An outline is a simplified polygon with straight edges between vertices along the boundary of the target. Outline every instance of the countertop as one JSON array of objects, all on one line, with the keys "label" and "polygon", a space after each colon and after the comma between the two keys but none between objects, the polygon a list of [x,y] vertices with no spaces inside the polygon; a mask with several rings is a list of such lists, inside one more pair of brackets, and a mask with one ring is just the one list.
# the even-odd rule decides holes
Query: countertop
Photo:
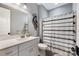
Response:
[{"label": "countertop", "polygon": [[39,39],[39,37],[35,37],[31,36],[32,37],[20,38],[14,38],[5,40],[1,40],[0,43],[0,50],[13,46],[19,44],[30,41],[31,40],[35,39]]}]

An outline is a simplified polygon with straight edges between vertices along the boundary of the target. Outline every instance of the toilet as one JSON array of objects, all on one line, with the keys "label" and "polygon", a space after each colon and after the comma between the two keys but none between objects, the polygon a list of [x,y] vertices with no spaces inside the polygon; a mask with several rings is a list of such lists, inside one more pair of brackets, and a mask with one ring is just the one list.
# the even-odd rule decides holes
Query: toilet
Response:
[{"label": "toilet", "polygon": [[40,43],[38,44],[39,52],[40,57],[41,56],[45,56],[46,54],[46,52],[45,52],[47,48],[47,45],[42,43]]}]

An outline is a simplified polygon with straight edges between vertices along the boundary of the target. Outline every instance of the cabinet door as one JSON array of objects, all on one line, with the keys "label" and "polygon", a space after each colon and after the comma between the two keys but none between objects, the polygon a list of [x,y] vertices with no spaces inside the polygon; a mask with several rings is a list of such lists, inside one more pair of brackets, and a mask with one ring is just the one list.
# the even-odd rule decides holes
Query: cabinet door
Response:
[{"label": "cabinet door", "polygon": [[7,48],[3,50],[0,50],[0,56],[17,56],[18,54],[18,46],[12,46],[14,47]]},{"label": "cabinet door", "polygon": [[38,50],[37,46],[31,46],[33,47],[29,47],[19,52],[19,56],[37,56],[38,54]]},{"label": "cabinet door", "polygon": [[22,56],[31,56],[38,55],[38,40],[35,39],[35,40],[30,41],[19,45],[19,55]]},{"label": "cabinet door", "polygon": [[30,49],[25,49],[21,51],[19,51],[19,56],[29,56],[30,55],[29,50]]},{"label": "cabinet door", "polygon": [[33,51],[32,51],[34,56],[38,56],[39,52],[38,51],[38,46],[34,46],[36,47],[33,47]]},{"label": "cabinet door", "polygon": [[37,56],[38,55],[38,51],[37,46],[31,46],[33,47],[29,47],[29,52],[28,50],[29,56]]}]

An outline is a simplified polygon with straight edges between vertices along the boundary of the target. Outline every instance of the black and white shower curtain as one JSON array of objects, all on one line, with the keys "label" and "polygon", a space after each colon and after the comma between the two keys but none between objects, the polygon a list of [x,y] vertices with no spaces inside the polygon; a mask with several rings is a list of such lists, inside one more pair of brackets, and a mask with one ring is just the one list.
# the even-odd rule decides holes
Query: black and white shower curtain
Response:
[{"label": "black and white shower curtain", "polygon": [[57,55],[66,56],[74,56],[75,54],[74,47],[75,49],[76,41],[76,17],[74,16],[76,16],[74,12],[72,12],[62,15],[56,16],[46,19],[43,20],[43,40],[45,44],[47,44],[50,49],[50,45],[52,48],[52,50],[53,52],[59,54]]}]

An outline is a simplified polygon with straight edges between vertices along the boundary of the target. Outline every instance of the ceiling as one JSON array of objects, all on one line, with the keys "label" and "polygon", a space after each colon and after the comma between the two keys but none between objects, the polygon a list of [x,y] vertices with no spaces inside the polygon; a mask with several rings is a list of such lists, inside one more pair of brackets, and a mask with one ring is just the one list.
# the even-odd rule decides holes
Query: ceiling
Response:
[{"label": "ceiling", "polygon": [[50,10],[63,5],[68,3],[43,3],[39,5],[43,5],[47,10]]}]

